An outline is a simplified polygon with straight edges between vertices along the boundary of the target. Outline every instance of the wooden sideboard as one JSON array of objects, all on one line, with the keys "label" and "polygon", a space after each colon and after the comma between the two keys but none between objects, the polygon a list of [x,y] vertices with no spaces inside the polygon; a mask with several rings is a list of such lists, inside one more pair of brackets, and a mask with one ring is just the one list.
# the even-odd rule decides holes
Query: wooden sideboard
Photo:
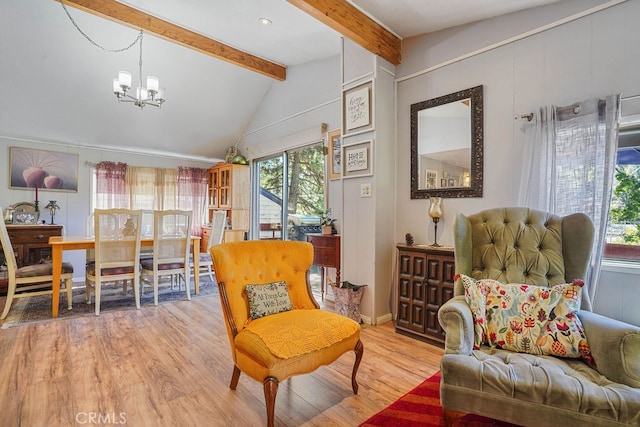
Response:
[{"label": "wooden sideboard", "polygon": [[444,333],[437,319],[437,313],[440,306],[453,297],[455,266],[453,248],[447,247],[434,247],[419,245],[412,246],[397,244],[398,254],[397,301],[396,332],[417,338],[440,346],[444,345]]},{"label": "wooden sideboard", "polygon": [[325,285],[325,268],[336,268],[336,283],[340,283],[340,259],[341,255],[340,250],[340,235],[334,234],[335,235],[311,233],[307,235],[307,241],[313,245],[314,249],[314,258],[313,265],[321,266],[321,297],[324,301]]},{"label": "wooden sideboard", "polygon": [[[16,258],[16,261],[19,267],[38,263],[42,260],[46,260],[51,258],[51,248],[48,242],[50,236],[62,236],[63,225],[12,225],[10,224],[6,226]],[[0,275],[0,293],[6,294],[7,290],[7,285],[6,272],[3,271]],[[5,265],[4,254],[0,252],[0,265]]]}]

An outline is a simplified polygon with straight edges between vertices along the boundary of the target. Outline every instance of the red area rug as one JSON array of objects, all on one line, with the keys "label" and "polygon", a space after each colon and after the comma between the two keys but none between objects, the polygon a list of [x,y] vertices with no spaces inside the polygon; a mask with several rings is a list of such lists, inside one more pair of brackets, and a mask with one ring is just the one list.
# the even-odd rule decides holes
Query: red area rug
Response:
[{"label": "red area rug", "polygon": [[[439,396],[440,371],[431,377],[396,401],[361,424],[360,427],[377,427],[384,426],[411,427],[444,426]],[[455,426],[483,427],[488,426],[495,426],[506,427],[515,425],[471,414],[467,414],[456,420]]]}]

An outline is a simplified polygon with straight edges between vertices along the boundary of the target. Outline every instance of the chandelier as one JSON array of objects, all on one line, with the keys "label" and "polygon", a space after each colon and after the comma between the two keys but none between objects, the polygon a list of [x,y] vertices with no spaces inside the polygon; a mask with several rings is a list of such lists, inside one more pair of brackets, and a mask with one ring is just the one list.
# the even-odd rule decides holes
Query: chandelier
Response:
[{"label": "chandelier", "polygon": [[160,107],[164,102],[164,88],[159,87],[159,79],[154,76],[148,76],[146,88],[142,84],[142,67],[143,63],[142,56],[142,45],[143,31],[141,30],[135,40],[125,47],[117,49],[107,49],[94,41],[80,28],[71,15],[63,1],[60,1],[61,6],[76,29],[93,45],[108,53],[119,53],[130,49],[139,41],[140,48],[139,61],[139,84],[134,97],[127,92],[131,89],[131,84],[132,78],[130,73],[126,71],[119,71],[118,77],[113,79],[113,91],[119,102],[130,102],[141,108],[147,105],[151,105],[155,107]]},{"label": "chandelier", "polygon": [[148,76],[146,82],[146,88],[142,84],[142,72],[143,60],[142,45],[143,33],[141,29],[138,39],[140,47],[139,62],[139,85],[136,90],[134,97],[127,92],[131,90],[132,75],[126,71],[119,71],[118,76],[113,79],[113,91],[119,102],[130,102],[141,108],[148,105],[159,107],[165,102],[164,95],[164,88],[159,87],[159,79],[154,76]]}]

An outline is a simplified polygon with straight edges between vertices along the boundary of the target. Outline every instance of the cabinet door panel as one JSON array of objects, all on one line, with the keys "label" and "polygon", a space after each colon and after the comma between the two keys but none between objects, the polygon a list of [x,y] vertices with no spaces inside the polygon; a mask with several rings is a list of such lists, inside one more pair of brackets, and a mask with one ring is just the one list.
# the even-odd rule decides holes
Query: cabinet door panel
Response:
[{"label": "cabinet door panel", "polygon": [[410,279],[404,278],[400,278],[399,283],[399,295],[398,295],[401,301],[406,300],[407,303],[411,298],[411,283]]},{"label": "cabinet door panel", "polygon": [[424,324],[424,315],[425,311],[423,307],[419,305],[411,305],[411,313],[410,328],[415,331],[423,333],[425,325]]},{"label": "cabinet door panel", "polygon": [[453,296],[453,279],[455,272],[455,264],[452,250],[434,249],[423,247],[410,247],[402,245],[398,247],[398,274],[397,281],[398,285],[397,302],[396,327],[399,331],[403,330],[418,337],[424,338],[428,341],[442,344],[444,340],[444,334],[438,320],[437,314],[441,305]]},{"label": "cabinet door panel", "polygon": [[422,281],[417,280],[413,280],[411,289],[412,289],[411,298],[412,304],[418,304],[422,305],[425,301],[425,287]]},{"label": "cabinet door panel", "polygon": [[435,309],[428,309],[426,313],[425,324],[425,332],[434,336],[441,336],[442,329],[440,327],[437,317],[437,308]]}]

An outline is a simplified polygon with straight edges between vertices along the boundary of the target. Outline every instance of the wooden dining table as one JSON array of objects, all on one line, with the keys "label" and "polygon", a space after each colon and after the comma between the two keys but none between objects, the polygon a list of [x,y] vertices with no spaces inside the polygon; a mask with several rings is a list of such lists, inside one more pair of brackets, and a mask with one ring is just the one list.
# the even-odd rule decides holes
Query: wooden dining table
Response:
[{"label": "wooden dining table", "polygon": [[[74,250],[86,250],[95,248],[95,239],[84,236],[50,236],[49,241],[52,251],[52,265],[53,269],[52,278],[52,283],[57,284],[53,286],[52,299],[52,317],[58,317],[58,311],[60,288],[61,273],[62,267],[63,251]],[[199,294],[199,286],[200,282],[198,273],[199,269],[200,249],[201,236],[191,236],[191,242],[193,257],[193,267],[194,271],[195,295]],[[141,246],[153,246],[153,237],[143,237],[141,240]]]}]

